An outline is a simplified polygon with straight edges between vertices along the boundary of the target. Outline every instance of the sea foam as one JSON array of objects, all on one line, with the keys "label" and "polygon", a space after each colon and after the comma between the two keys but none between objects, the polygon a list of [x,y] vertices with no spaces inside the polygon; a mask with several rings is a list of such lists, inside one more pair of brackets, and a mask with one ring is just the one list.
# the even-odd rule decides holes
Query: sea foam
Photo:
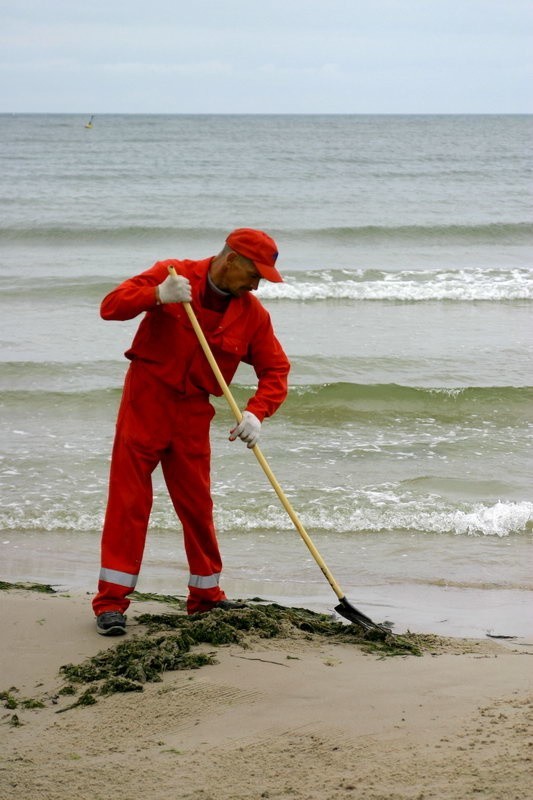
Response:
[{"label": "sea foam", "polygon": [[[506,537],[531,531],[533,524],[533,503],[528,501],[487,504],[478,503],[464,508],[439,508],[438,498],[433,497],[434,508],[429,510],[427,501],[402,503],[395,498],[390,502],[375,496],[372,502],[363,506],[348,502],[343,505],[318,502],[301,512],[296,511],[302,523],[311,535],[333,532],[341,534],[374,533],[416,533]],[[92,513],[72,507],[66,510],[20,507],[0,511],[0,526],[3,530],[99,532],[103,521],[103,513],[97,510]],[[215,517],[218,531],[228,533],[263,531],[290,531],[294,526],[282,506],[271,505],[247,509],[218,508]],[[154,511],[150,526],[161,531],[176,532],[179,525],[173,512],[169,509]]]},{"label": "sea foam", "polygon": [[371,270],[354,273],[346,271],[310,271],[299,275],[288,274],[284,283],[278,284],[264,283],[260,286],[259,294],[262,298],[272,300],[313,301],[335,300],[424,302],[431,301],[453,301],[457,302],[529,300],[533,299],[533,270],[523,269],[508,270],[481,269],[428,271],[405,270],[393,272]]}]

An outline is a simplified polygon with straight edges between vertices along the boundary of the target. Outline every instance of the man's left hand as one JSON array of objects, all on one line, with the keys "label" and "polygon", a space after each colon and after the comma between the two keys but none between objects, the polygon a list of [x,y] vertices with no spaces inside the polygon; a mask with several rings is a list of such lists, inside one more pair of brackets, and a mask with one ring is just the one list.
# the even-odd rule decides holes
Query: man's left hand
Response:
[{"label": "man's left hand", "polygon": [[261,430],[261,422],[253,413],[245,410],[243,413],[241,422],[233,429],[230,432],[229,440],[233,441],[238,437],[246,443],[248,448],[253,448],[257,443],[259,439]]}]

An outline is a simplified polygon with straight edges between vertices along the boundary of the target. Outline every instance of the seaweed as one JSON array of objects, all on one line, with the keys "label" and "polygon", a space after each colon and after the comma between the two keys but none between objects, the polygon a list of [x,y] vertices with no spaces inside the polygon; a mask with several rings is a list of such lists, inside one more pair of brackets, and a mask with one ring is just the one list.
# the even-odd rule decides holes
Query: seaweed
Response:
[{"label": "seaweed", "polygon": [[285,632],[283,616],[273,609],[282,607],[268,606],[250,606],[242,609],[227,610],[215,609],[207,614],[198,614],[190,616],[169,613],[161,614],[142,614],[136,619],[139,623],[147,626],[148,632],[163,631],[171,629],[180,630],[197,643],[208,643],[217,645],[242,642],[243,638],[243,632],[253,633],[263,638],[272,638],[282,636]]},{"label": "seaweed", "polygon": [[63,713],[74,708],[82,706],[94,705],[97,701],[94,695],[95,691],[93,688],[89,688],[82,694],[76,702],[62,709],[60,709],[55,713]]},{"label": "seaweed", "polygon": [[70,696],[76,694],[76,688],[70,684],[64,686],[58,691],[58,695],[61,696]]},{"label": "seaweed", "polygon": [[[77,665],[73,664],[62,665],[60,673],[72,684],[90,684],[94,687],[89,690],[95,700],[95,694],[106,695],[117,692],[142,691],[145,683],[160,682],[164,672],[196,668],[216,662],[214,654],[190,651],[194,647],[205,644],[218,646],[237,644],[247,647],[251,638],[291,638],[302,636],[307,639],[329,639],[361,646],[363,650],[384,656],[421,655],[424,638],[407,634],[403,636],[384,635],[375,636],[373,631],[366,631],[353,624],[348,625],[324,614],[320,614],[301,608],[288,608],[275,604],[264,604],[229,610],[215,609],[210,612],[189,616],[183,613],[145,613],[137,617],[137,622],[145,627],[147,631],[102,652]],[[69,709],[82,704],[81,699]]]},{"label": "seaweed", "polygon": [[8,709],[12,710],[18,707],[18,700],[14,697],[13,692],[19,691],[13,687],[9,691],[0,691],[0,701],[3,701],[4,707]]},{"label": "seaweed", "polygon": [[[175,607],[165,613],[144,613],[137,616],[135,621],[145,629],[78,664],[67,664],[60,667],[60,673],[67,681],[51,701],[55,703],[60,696],[76,695],[82,685],[86,689],[73,703],[55,712],[62,713],[71,709],[96,703],[98,696],[129,692],[142,692],[146,683],[160,682],[165,672],[196,669],[216,662],[215,654],[197,650],[199,646],[211,645],[217,647],[233,644],[246,648],[256,639],[302,639],[322,643],[326,640],[357,646],[364,652],[384,657],[395,656],[420,656],[424,652],[435,652],[441,648],[444,641],[435,636],[410,634],[396,635],[381,626],[371,631],[353,623],[347,623],[330,614],[317,613],[304,608],[282,606],[256,598],[249,600],[243,608],[214,610],[189,616],[184,612],[184,598],[162,595],[133,593],[133,597],[138,601],[153,600]],[[43,702],[14,697],[17,688],[11,687],[8,691],[0,692],[0,699],[8,710],[45,707]],[[30,588],[48,593],[56,593],[52,587],[35,584],[7,584],[0,581],[0,588]],[[14,713],[9,724],[16,726],[22,723]]]},{"label": "seaweed", "polygon": [[45,703],[39,700],[32,698],[28,698],[20,701],[20,707],[27,709],[38,709],[45,708]]},{"label": "seaweed", "polygon": [[184,596],[164,595],[148,592],[143,592],[135,591],[129,596],[134,600],[144,602],[152,601],[159,602],[164,602],[164,603],[177,606],[181,610],[186,611],[186,600]]},{"label": "seaweed", "polygon": [[117,692],[123,692],[142,691],[143,689],[142,684],[132,679],[120,676],[111,676],[105,681],[100,688],[100,693],[104,695],[107,694],[111,694]]},{"label": "seaweed", "polygon": [[11,687],[8,691],[0,691],[0,701],[3,701],[4,706],[6,709],[13,710],[20,707],[27,709],[37,709],[44,708],[45,704],[40,700],[32,698],[16,698],[13,693],[18,693],[19,690],[15,687]]},{"label": "seaweed", "polygon": [[158,682],[166,671],[189,669],[194,665],[201,666],[207,663],[213,663],[213,657],[199,654],[192,657],[189,652],[192,645],[205,641],[200,634],[197,638],[179,633],[170,632],[156,635],[135,636],[130,640],[121,643],[116,647],[103,651],[79,665],[68,664],[61,667],[60,672],[72,683],[96,683],[102,681],[107,681],[105,694],[114,691],[131,691],[133,682],[141,686],[147,682]]},{"label": "seaweed", "polygon": [[21,590],[29,590],[49,594],[57,594],[56,590],[50,585],[28,582],[20,582],[12,583],[4,581],[0,581],[0,590],[11,590],[16,589]]}]

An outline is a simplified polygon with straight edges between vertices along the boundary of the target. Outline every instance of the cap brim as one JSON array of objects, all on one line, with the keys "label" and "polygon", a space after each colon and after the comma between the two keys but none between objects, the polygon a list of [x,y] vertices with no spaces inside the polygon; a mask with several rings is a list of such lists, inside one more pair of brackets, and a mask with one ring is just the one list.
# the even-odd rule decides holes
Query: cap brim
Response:
[{"label": "cap brim", "polygon": [[273,266],[261,263],[255,261],[253,262],[261,277],[271,282],[278,283],[283,282],[283,279],[280,273]]}]

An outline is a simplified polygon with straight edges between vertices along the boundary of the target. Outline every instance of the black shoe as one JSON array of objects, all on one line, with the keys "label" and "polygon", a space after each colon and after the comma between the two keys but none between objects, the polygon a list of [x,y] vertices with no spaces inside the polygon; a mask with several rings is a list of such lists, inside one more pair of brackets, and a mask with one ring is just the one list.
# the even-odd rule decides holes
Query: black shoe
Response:
[{"label": "black shoe", "polygon": [[118,636],[126,633],[126,616],[118,611],[109,611],[101,613],[96,619],[96,629],[99,634],[109,636]]},{"label": "black shoe", "polygon": [[212,608],[218,608],[224,610],[232,610],[243,609],[248,607],[246,603],[241,601],[235,601],[224,599],[217,602]]}]

